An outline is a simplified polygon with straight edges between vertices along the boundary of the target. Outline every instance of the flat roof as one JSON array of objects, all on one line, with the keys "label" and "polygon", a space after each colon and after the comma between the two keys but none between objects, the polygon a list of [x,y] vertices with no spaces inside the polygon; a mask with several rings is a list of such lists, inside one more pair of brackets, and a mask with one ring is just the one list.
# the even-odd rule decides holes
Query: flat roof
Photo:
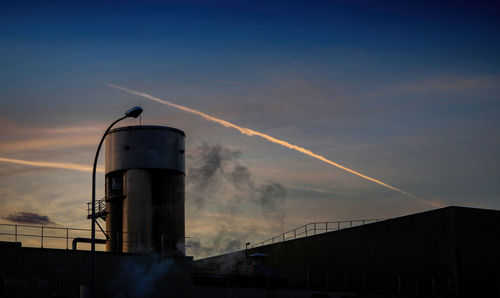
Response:
[{"label": "flat roof", "polygon": [[137,125],[135,126],[125,126],[112,129],[108,134],[115,132],[129,130],[137,130],[141,129],[152,130],[165,130],[177,132],[185,137],[185,133],[181,130],[176,128],[166,126],[148,125]]}]

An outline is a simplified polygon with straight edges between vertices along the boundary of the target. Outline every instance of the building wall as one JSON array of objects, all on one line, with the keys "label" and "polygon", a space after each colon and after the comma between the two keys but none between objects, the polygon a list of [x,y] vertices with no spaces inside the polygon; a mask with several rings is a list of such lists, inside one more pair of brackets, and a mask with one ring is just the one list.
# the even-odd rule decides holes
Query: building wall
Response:
[{"label": "building wall", "polygon": [[[302,276],[303,283],[309,286],[315,282],[340,289],[356,289],[360,291],[389,292],[462,294],[471,293],[482,293],[486,295],[500,295],[500,211],[458,207],[448,207],[435,210],[392,219],[370,224],[256,248],[248,250],[249,255],[259,252],[268,255],[265,261],[265,267],[272,276],[292,279],[296,276]],[[233,253],[195,261],[195,272],[214,272],[238,274],[245,274],[250,271],[236,268],[246,263],[244,251]]]},{"label": "building wall", "polygon": [[[87,287],[87,292],[91,281],[91,274],[92,254],[88,251],[79,251],[55,249],[31,248],[21,248],[0,246],[0,297],[80,297],[81,286]],[[173,293],[175,297],[192,297],[192,258],[187,257],[179,258],[172,258],[126,254],[115,254],[103,252],[95,252],[95,282],[96,292],[94,297],[165,297],[167,293]]]}]

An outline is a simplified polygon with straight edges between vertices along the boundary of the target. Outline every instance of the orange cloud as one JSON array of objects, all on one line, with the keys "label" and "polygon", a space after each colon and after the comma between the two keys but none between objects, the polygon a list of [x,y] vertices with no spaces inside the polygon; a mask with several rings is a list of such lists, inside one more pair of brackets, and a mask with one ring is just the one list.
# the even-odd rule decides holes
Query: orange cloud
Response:
[{"label": "orange cloud", "polygon": [[[90,166],[80,164],[70,163],[57,162],[35,161],[23,160],[6,158],[0,157],[0,162],[4,162],[24,165],[36,167],[51,168],[70,170],[85,172],[92,172],[92,167]],[[96,168],[97,172],[104,172],[104,168]]]}]

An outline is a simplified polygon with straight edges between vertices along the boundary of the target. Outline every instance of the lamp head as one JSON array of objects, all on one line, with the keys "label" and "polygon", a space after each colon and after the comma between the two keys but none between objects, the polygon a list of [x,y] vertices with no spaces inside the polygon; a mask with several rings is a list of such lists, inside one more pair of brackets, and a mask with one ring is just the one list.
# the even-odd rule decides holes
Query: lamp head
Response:
[{"label": "lamp head", "polygon": [[137,118],[143,111],[142,107],[138,106],[134,106],[125,113],[126,117],[130,117]]}]

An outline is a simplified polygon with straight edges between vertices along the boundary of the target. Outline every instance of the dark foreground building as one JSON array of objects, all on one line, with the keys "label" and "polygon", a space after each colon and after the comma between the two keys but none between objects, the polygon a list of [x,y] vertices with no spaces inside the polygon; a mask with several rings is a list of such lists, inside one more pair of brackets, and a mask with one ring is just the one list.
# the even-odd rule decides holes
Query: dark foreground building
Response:
[{"label": "dark foreground building", "polygon": [[213,274],[230,275],[226,282],[240,283],[245,284],[244,278],[235,278],[239,276],[251,275],[265,277],[259,281],[282,288],[313,289],[327,291],[337,291],[394,295],[412,295],[427,296],[500,297],[500,211],[458,207],[449,207],[431,211],[405,216],[384,221],[251,249],[247,253],[250,259],[252,255],[260,256],[260,260],[248,260],[243,251],[213,257],[196,261],[194,270],[200,281],[209,284],[217,280]]},{"label": "dark foreground building", "polygon": [[[166,257],[122,253],[100,252],[95,255],[95,297],[381,297],[500,297],[500,211],[458,207],[448,207],[435,210],[401,217],[365,225],[250,249],[194,261],[188,257]],[[3,243],[0,247],[0,297],[80,297],[85,295],[92,281],[91,268],[91,252],[53,249],[24,248],[11,243]]]}]

